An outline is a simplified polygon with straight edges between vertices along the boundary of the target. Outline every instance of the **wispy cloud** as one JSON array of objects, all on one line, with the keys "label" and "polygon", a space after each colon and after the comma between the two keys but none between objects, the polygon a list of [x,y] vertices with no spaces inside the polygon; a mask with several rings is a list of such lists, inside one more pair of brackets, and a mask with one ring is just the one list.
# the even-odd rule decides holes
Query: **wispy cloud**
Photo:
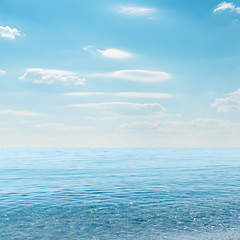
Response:
[{"label": "wispy cloud", "polygon": [[164,120],[152,121],[138,121],[130,123],[125,124],[121,124],[117,129],[119,131],[133,132],[141,134],[146,132],[151,133],[159,134],[160,133],[176,133],[180,132],[185,133],[188,131],[197,130],[203,131],[201,130],[211,131],[226,132],[238,130],[240,129],[240,122],[234,122],[229,120],[209,119],[195,119],[197,120],[187,121],[174,121],[168,120],[162,121]]},{"label": "wispy cloud", "polygon": [[153,14],[155,11],[156,13],[156,8],[149,8],[137,6],[123,5],[118,7],[118,12],[120,12],[120,13],[132,16],[145,16]]},{"label": "wispy cloud", "polygon": [[87,51],[91,49],[96,47],[95,46],[89,45],[86,46],[82,48],[84,49],[82,50]]},{"label": "wispy cloud", "polygon": [[240,14],[240,7],[236,7],[235,9],[236,13]]},{"label": "wispy cloud", "polygon": [[104,50],[97,49],[97,51],[101,53],[104,57],[114,59],[119,59],[132,58],[133,56],[134,55],[130,53],[119,49],[113,48],[109,48]]},{"label": "wispy cloud", "polygon": [[216,111],[221,112],[238,111],[240,111],[240,89],[238,89],[238,90],[231,93],[223,94],[226,96],[223,98],[217,98],[212,105],[212,107],[219,109]]},{"label": "wispy cloud", "polygon": [[98,103],[78,104],[72,104],[68,106],[79,108],[93,108],[97,109],[100,113],[108,114],[127,115],[140,115],[138,116],[145,115],[150,115],[164,112],[166,111],[164,107],[160,104],[156,103],[148,103],[144,104],[127,102],[106,102],[102,103]]},{"label": "wispy cloud", "polygon": [[27,69],[23,76],[20,77],[19,80],[27,81],[35,83],[45,83],[49,84],[60,83],[66,85],[82,85],[85,83],[85,79],[80,77],[79,73],[67,71],[59,70],[53,70],[37,68],[31,68]]},{"label": "wispy cloud", "polygon": [[42,116],[45,114],[38,113],[36,112],[26,111],[10,110],[2,110],[1,109],[0,114],[8,115],[7,114],[13,115],[24,116],[36,117],[34,116]]},{"label": "wispy cloud", "polygon": [[136,92],[118,92],[120,93],[116,93],[116,96],[132,98],[171,98],[172,96],[172,95],[165,93],[152,93]]},{"label": "wispy cloud", "polygon": [[5,75],[7,73],[5,71],[0,69],[0,75]]},{"label": "wispy cloud", "polygon": [[103,95],[107,93],[99,92],[73,92],[71,93],[64,93],[64,95],[69,96],[90,96]]},{"label": "wispy cloud", "polygon": [[170,79],[171,77],[171,75],[169,73],[157,71],[143,70],[119,70],[121,71],[117,71],[109,73],[101,73],[89,74],[89,76],[96,77],[107,77],[112,78],[123,79],[138,82],[151,82],[153,83],[165,81]]},{"label": "wispy cloud", "polygon": [[218,5],[217,6],[213,11],[214,12],[224,11],[228,11],[233,12],[233,11],[237,13],[240,13],[240,7],[236,7],[233,2],[224,2],[226,1],[222,2]]},{"label": "wispy cloud", "polygon": [[10,132],[17,131],[15,128],[0,128],[0,132]]},{"label": "wispy cloud", "polygon": [[20,31],[15,28],[11,28],[8,26],[5,27],[1,26],[0,27],[0,37],[9,39],[13,40],[17,37],[15,36],[19,36],[21,35]]},{"label": "wispy cloud", "polygon": [[41,128],[52,129],[56,131],[80,131],[85,130],[90,128],[86,126],[78,126],[66,125],[59,123],[46,123],[44,124],[39,124],[34,126],[37,128]]},{"label": "wispy cloud", "polygon": [[132,53],[119,49],[115,48],[108,48],[103,50],[99,49],[98,50],[95,46],[89,45],[83,48],[84,51],[88,51],[92,53],[99,53],[103,56],[107,58],[114,59],[121,59],[132,58],[134,57]]},{"label": "wispy cloud", "polygon": [[99,92],[73,92],[71,93],[65,93],[62,95],[69,96],[95,96],[104,95],[121,97],[134,98],[171,98],[172,96],[171,94],[163,93],[156,93],[138,92],[119,92],[115,93]]}]

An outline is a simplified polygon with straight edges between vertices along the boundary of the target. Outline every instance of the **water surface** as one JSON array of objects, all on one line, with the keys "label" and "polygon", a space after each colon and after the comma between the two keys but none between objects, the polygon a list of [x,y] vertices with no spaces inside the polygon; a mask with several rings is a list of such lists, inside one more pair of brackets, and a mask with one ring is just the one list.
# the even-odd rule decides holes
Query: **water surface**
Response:
[{"label": "water surface", "polygon": [[240,230],[239,226],[240,218],[240,149],[0,149],[0,239],[69,239],[150,239],[240,239]]}]

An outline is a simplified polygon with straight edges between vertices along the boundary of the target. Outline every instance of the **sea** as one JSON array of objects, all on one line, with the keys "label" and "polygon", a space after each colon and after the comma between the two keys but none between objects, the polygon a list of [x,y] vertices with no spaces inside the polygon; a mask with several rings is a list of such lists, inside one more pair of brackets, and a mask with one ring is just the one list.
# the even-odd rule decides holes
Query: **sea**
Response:
[{"label": "sea", "polygon": [[20,239],[45,240],[85,240],[89,239],[110,240],[155,240],[168,239],[175,240],[240,239],[240,149],[200,149],[112,148],[1,148],[0,153],[0,240]]}]

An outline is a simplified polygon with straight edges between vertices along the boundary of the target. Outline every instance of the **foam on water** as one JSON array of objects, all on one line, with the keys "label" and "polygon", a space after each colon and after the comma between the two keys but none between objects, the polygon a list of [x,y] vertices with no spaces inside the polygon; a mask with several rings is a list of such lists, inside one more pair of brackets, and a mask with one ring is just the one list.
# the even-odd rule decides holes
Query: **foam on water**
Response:
[{"label": "foam on water", "polygon": [[240,217],[240,149],[234,149],[74,149],[0,149],[0,239],[163,239],[240,239],[240,231],[239,227]]}]

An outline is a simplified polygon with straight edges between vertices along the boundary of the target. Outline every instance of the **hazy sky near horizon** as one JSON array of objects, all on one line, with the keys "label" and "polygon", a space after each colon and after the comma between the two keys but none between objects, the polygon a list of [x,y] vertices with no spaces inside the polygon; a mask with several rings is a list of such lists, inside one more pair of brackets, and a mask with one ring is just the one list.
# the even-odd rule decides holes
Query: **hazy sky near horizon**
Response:
[{"label": "hazy sky near horizon", "polygon": [[192,0],[87,0],[0,0],[0,147],[240,147],[240,85],[239,81],[240,71],[240,1]]}]

